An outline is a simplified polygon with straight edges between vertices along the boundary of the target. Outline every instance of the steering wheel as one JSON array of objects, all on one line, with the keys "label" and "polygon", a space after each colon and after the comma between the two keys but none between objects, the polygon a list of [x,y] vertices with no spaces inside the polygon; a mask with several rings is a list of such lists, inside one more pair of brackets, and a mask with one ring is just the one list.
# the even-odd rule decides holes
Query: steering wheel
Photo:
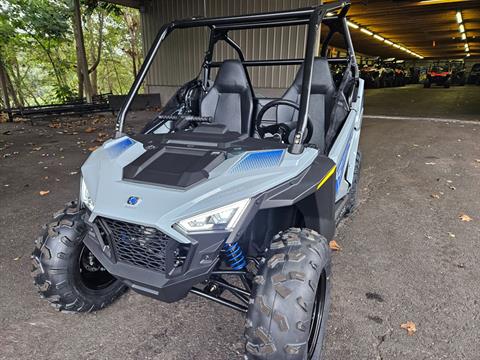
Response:
[{"label": "steering wheel", "polygon": [[[264,138],[265,134],[269,133],[278,138],[279,137],[284,143],[291,144],[293,141],[293,136],[292,132],[296,129],[297,125],[297,121],[292,122],[288,124],[286,123],[279,123],[267,126],[263,126],[261,125],[263,117],[267,110],[271,108],[276,106],[283,105],[294,108],[295,110],[299,111],[300,108],[298,104],[292,101],[284,99],[277,99],[268,103],[262,107],[258,114],[255,122],[255,126],[258,133],[261,138]],[[308,143],[313,135],[313,127],[312,122],[309,115],[307,115],[307,133],[305,138],[305,142]]]}]

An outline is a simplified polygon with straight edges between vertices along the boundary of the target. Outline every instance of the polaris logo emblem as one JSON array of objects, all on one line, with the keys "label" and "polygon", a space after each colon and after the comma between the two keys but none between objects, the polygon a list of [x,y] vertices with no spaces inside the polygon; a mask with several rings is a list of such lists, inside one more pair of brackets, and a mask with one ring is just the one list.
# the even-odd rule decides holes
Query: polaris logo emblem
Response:
[{"label": "polaris logo emblem", "polygon": [[130,207],[135,207],[141,202],[141,198],[136,196],[131,196],[127,199],[127,203],[126,205]]}]

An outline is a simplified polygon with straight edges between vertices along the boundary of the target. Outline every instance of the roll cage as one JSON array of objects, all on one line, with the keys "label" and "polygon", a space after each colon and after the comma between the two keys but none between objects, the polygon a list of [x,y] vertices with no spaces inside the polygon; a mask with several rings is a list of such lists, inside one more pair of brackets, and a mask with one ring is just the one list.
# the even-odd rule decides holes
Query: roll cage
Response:
[{"label": "roll cage", "polygon": [[[203,84],[207,84],[210,77],[211,69],[221,66],[221,62],[213,61],[213,55],[215,46],[219,41],[223,41],[234,49],[244,67],[263,66],[298,65],[304,65],[298,120],[293,144],[289,146],[289,152],[296,154],[301,153],[304,147],[304,134],[306,130],[311,89],[313,65],[315,54],[316,45],[320,40],[320,24],[324,24],[329,28],[321,47],[320,56],[326,59],[329,44],[336,33],[342,35],[347,53],[347,57],[328,58],[328,62],[345,64],[348,70],[344,72],[338,91],[343,91],[347,85],[350,72],[357,84],[359,77],[359,73],[354,50],[347,22],[346,16],[351,2],[343,1],[302,9],[235,16],[208,18],[193,18],[181,20],[177,20],[162,26],[146,56],[137,76],[117,117],[116,124],[116,138],[123,136],[124,123],[131,104],[145,78],[162,43],[174,30],[199,27],[206,27],[210,30],[209,43],[202,66],[203,72]],[[229,35],[230,30],[254,29],[291,26],[306,25],[308,30],[304,58],[286,59],[252,60],[246,60],[241,48]],[[249,75],[246,71],[250,88],[253,89]],[[354,95],[353,91],[348,100],[349,105]]]}]

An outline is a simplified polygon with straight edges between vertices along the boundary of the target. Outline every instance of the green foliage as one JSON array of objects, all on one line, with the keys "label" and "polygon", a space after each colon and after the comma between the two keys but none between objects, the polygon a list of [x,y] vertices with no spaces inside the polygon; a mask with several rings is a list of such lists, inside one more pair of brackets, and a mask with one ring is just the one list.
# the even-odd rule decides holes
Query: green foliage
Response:
[{"label": "green foliage", "polygon": [[75,99],[76,98],[76,94],[74,92],[69,86],[65,85],[55,85],[54,88],[55,97],[58,101],[62,103],[69,102]]},{"label": "green foliage", "polygon": [[[45,104],[68,101],[78,96],[78,88],[76,50],[72,24],[72,0],[0,0],[0,60],[4,62],[14,88],[25,105]],[[128,25],[124,18],[126,14],[139,20],[139,11],[96,0],[81,0],[85,42],[89,68],[97,61],[100,38],[102,43],[100,61],[95,69],[97,81],[98,93],[125,93],[133,80],[132,61],[128,51],[131,47]],[[134,41],[138,49],[141,49],[140,37],[138,33]]]}]

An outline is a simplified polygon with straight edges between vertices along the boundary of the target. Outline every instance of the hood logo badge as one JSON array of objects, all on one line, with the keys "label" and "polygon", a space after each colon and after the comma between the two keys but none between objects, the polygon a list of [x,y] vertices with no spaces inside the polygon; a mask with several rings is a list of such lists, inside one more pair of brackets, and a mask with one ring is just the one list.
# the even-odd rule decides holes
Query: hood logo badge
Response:
[{"label": "hood logo badge", "polygon": [[135,207],[141,202],[141,198],[137,196],[130,196],[127,200],[127,201],[126,205],[130,207]]}]

